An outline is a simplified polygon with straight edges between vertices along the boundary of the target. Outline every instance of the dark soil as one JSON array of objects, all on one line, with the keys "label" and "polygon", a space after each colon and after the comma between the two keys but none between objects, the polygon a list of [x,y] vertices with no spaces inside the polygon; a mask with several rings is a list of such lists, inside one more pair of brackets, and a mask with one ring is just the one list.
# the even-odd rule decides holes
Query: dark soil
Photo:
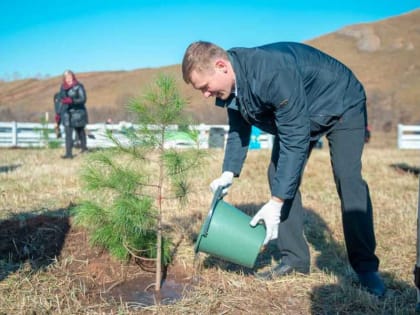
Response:
[{"label": "dark soil", "polygon": [[[0,222],[0,259],[9,262],[10,265],[22,263],[28,261],[33,269],[38,269],[46,266],[50,264],[54,258],[59,256],[66,236],[69,232],[70,226],[68,217],[42,216],[35,216],[31,217],[18,215],[14,218]],[[7,270],[1,270],[0,279],[2,279],[8,274],[4,274]]]},{"label": "dark soil", "polygon": [[83,283],[87,290],[87,294],[77,298],[86,305],[102,301],[121,303],[122,301],[136,308],[153,305],[157,303],[164,304],[171,303],[181,298],[183,292],[191,287],[191,275],[188,275],[184,267],[174,264],[165,269],[161,291],[155,292],[155,273],[150,271],[155,268],[147,268],[135,261],[121,262],[110,256],[105,250],[90,246],[86,230],[72,226],[70,217],[63,215],[55,216],[41,215],[29,217],[18,217],[0,222],[0,261],[7,261],[7,268],[0,268],[0,281],[20,268],[22,264],[29,263],[33,270],[40,270],[54,263],[61,267],[51,269],[53,273],[57,269],[57,274],[65,273],[70,276],[75,283]]}]

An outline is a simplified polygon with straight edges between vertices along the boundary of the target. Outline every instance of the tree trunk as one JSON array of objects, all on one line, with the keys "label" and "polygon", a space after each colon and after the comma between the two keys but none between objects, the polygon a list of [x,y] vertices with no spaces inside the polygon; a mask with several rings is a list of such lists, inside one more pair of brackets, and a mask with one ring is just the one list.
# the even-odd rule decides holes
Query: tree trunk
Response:
[{"label": "tree trunk", "polygon": [[156,267],[156,271],[155,290],[159,292],[161,288],[162,276],[162,251],[163,253],[162,244],[162,205],[163,191],[164,169],[164,164],[162,156],[164,150],[163,146],[164,142],[165,128],[161,132],[161,145],[160,150],[161,150],[159,162],[159,173],[158,196],[158,206],[157,239],[157,244]]},{"label": "tree trunk", "polygon": [[162,232],[161,219],[161,215],[159,214],[158,224],[157,239],[157,246],[156,267],[155,289],[156,291],[160,291],[161,287],[162,277]]}]

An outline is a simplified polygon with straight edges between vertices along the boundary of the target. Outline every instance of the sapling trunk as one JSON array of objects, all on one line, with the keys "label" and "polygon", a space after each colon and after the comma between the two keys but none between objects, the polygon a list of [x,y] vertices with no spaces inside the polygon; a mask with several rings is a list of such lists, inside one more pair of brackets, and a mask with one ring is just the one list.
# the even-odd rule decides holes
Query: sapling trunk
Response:
[{"label": "sapling trunk", "polygon": [[159,160],[159,172],[158,195],[158,207],[157,230],[157,246],[156,265],[155,290],[160,292],[162,280],[162,250],[163,252],[162,243],[162,204],[163,192],[164,172],[165,172],[163,160],[162,155],[164,151],[163,142],[164,144],[164,135],[166,129],[162,128],[161,133],[161,138],[162,140],[159,148],[161,153]]}]

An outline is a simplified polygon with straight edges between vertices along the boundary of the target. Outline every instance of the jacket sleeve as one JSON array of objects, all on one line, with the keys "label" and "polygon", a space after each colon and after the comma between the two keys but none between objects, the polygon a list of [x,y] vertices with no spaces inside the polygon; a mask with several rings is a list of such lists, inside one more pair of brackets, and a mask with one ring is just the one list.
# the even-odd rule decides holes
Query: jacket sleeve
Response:
[{"label": "jacket sleeve", "polygon": [[279,142],[279,158],[272,188],[272,194],[283,199],[292,199],[297,191],[306,160],[308,156],[310,139],[310,122],[306,96],[304,88],[303,82],[297,70],[293,69],[287,69],[279,71],[266,82],[266,92],[267,102],[273,106],[274,119],[277,130],[276,138]]},{"label": "jacket sleeve", "polygon": [[229,128],[225,152],[223,166],[223,171],[230,171],[234,173],[235,177],[239,177],[242,167],[247,155],[250,139],[251,129],[251,125],[246,122],[242,117],[239,111],[232,109],[227,109],[229,122]]},{"label": "jacket sleeve", "polygon": [[54,104],[54,110],[57,115],[61,114],[61,105],[62,107],[61,100],[61,94],[62,93],[59,92],[55,93],[53,98]]},{"label": "jacket sleeve", "polygon": [[68,110],[68,106],[63,104],[61,101],[64,97],[67,97],[66,91],[64,89],[62,85],[60,88],[60,90],[58,93],[58,114],[60,115],[64,115]]},{"label": "jacket sleeve", "polygon": [[77,92],[75,96],[73,98],[73,104],[76,105],[83,105],[85,104],[87,99],[85,90],[83,85],[82,84],[78,84],[77,87]]}]

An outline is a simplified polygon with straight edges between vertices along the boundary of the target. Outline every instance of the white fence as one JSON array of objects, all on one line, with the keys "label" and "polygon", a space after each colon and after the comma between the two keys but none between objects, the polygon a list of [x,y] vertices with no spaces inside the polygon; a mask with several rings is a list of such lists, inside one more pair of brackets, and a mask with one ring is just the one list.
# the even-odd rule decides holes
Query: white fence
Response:
[{"label": "white fence", "polygon": [[[0,147],[46,147],[49,142],[55,142],[60,146],[64,146],[64,131],[62,127],[62,138],[57,139],[54,129],[55,124],[50,123],[46,124],[18,122],[0,122]],[[125,135],[128,128],[138,128],[138,126],[125,122],[121,122],[117,124],[88,124],[86,127],[88,148],[103,148],[116,146],[106,135],[107,130],[111,130],[115,138],[124,145],[130,141]],[[228,129],[228,125],[211,125],[199,124],[201,125],[190,126],[190,128],[199,131],[198,144],[200,148],[219,147],[225,147],[226,139]],[[173,137],[170,137],[165,144],[166,147],[182,148],[196,146],[196,143],[177,132],[178,126],[170,126],[169,130],[173,131]],[[272,147],[272,136],[264,133],[258,135],[254,142],[258,144],[255,148],[259,148],[264,149]],[[153,129],[157,126],[149,125],[148,129]]]},{"label": "white fence", "polygon": [[54,129],[54,125],[50,124],[42,125],[38,123],[29,123],[7,122],[0,122],[0,147],[31,147],[46,146],[45,139],[55,137]]},{"label": "white fence", "polygon": [[[62,147],[64,140],[64,130],[62,129],[63,138],[57,139],[54,129],[55,124],[50,123],[46,124],[19,122],[0,122],[0,147],[44,147],[48,145],[47,141],[55,141]],[[124,129],[137,127],[131,123],[123,122],[116,124],[107,124],[103,123],[95,124],[89,124],[86,126],[87,134],[87,144],[89,148],[103,148],[115,146],[106,135],[106,130],[112,130],[114,137],[123,144],[128,142]],[[228,125],[209,125],[201,124],[190,127],[199,132],[199,148],[220,147],[224,147],[228,129]],[[398,149],[420,149],[420,126],[398,124]],[[250,141],[257,145],[251,148],[262,149],[270,149],[272,146],[273,136],[264,133],[257,134],[257,139],[252,138]],[[166,147],[174,147],[181,148],[196,145],[184,138],[175,136],[166,143]],[[169,129],[176,131],[178,126],[173,126]],[[148,128],[154,128],[154,126],[148,126]]]},{"label": "white fence", "polygon": [[398,127],[398,148],[401,149],[420,149],[420,124],[419,126],[413,125],[405,125],[399,124]]}]

